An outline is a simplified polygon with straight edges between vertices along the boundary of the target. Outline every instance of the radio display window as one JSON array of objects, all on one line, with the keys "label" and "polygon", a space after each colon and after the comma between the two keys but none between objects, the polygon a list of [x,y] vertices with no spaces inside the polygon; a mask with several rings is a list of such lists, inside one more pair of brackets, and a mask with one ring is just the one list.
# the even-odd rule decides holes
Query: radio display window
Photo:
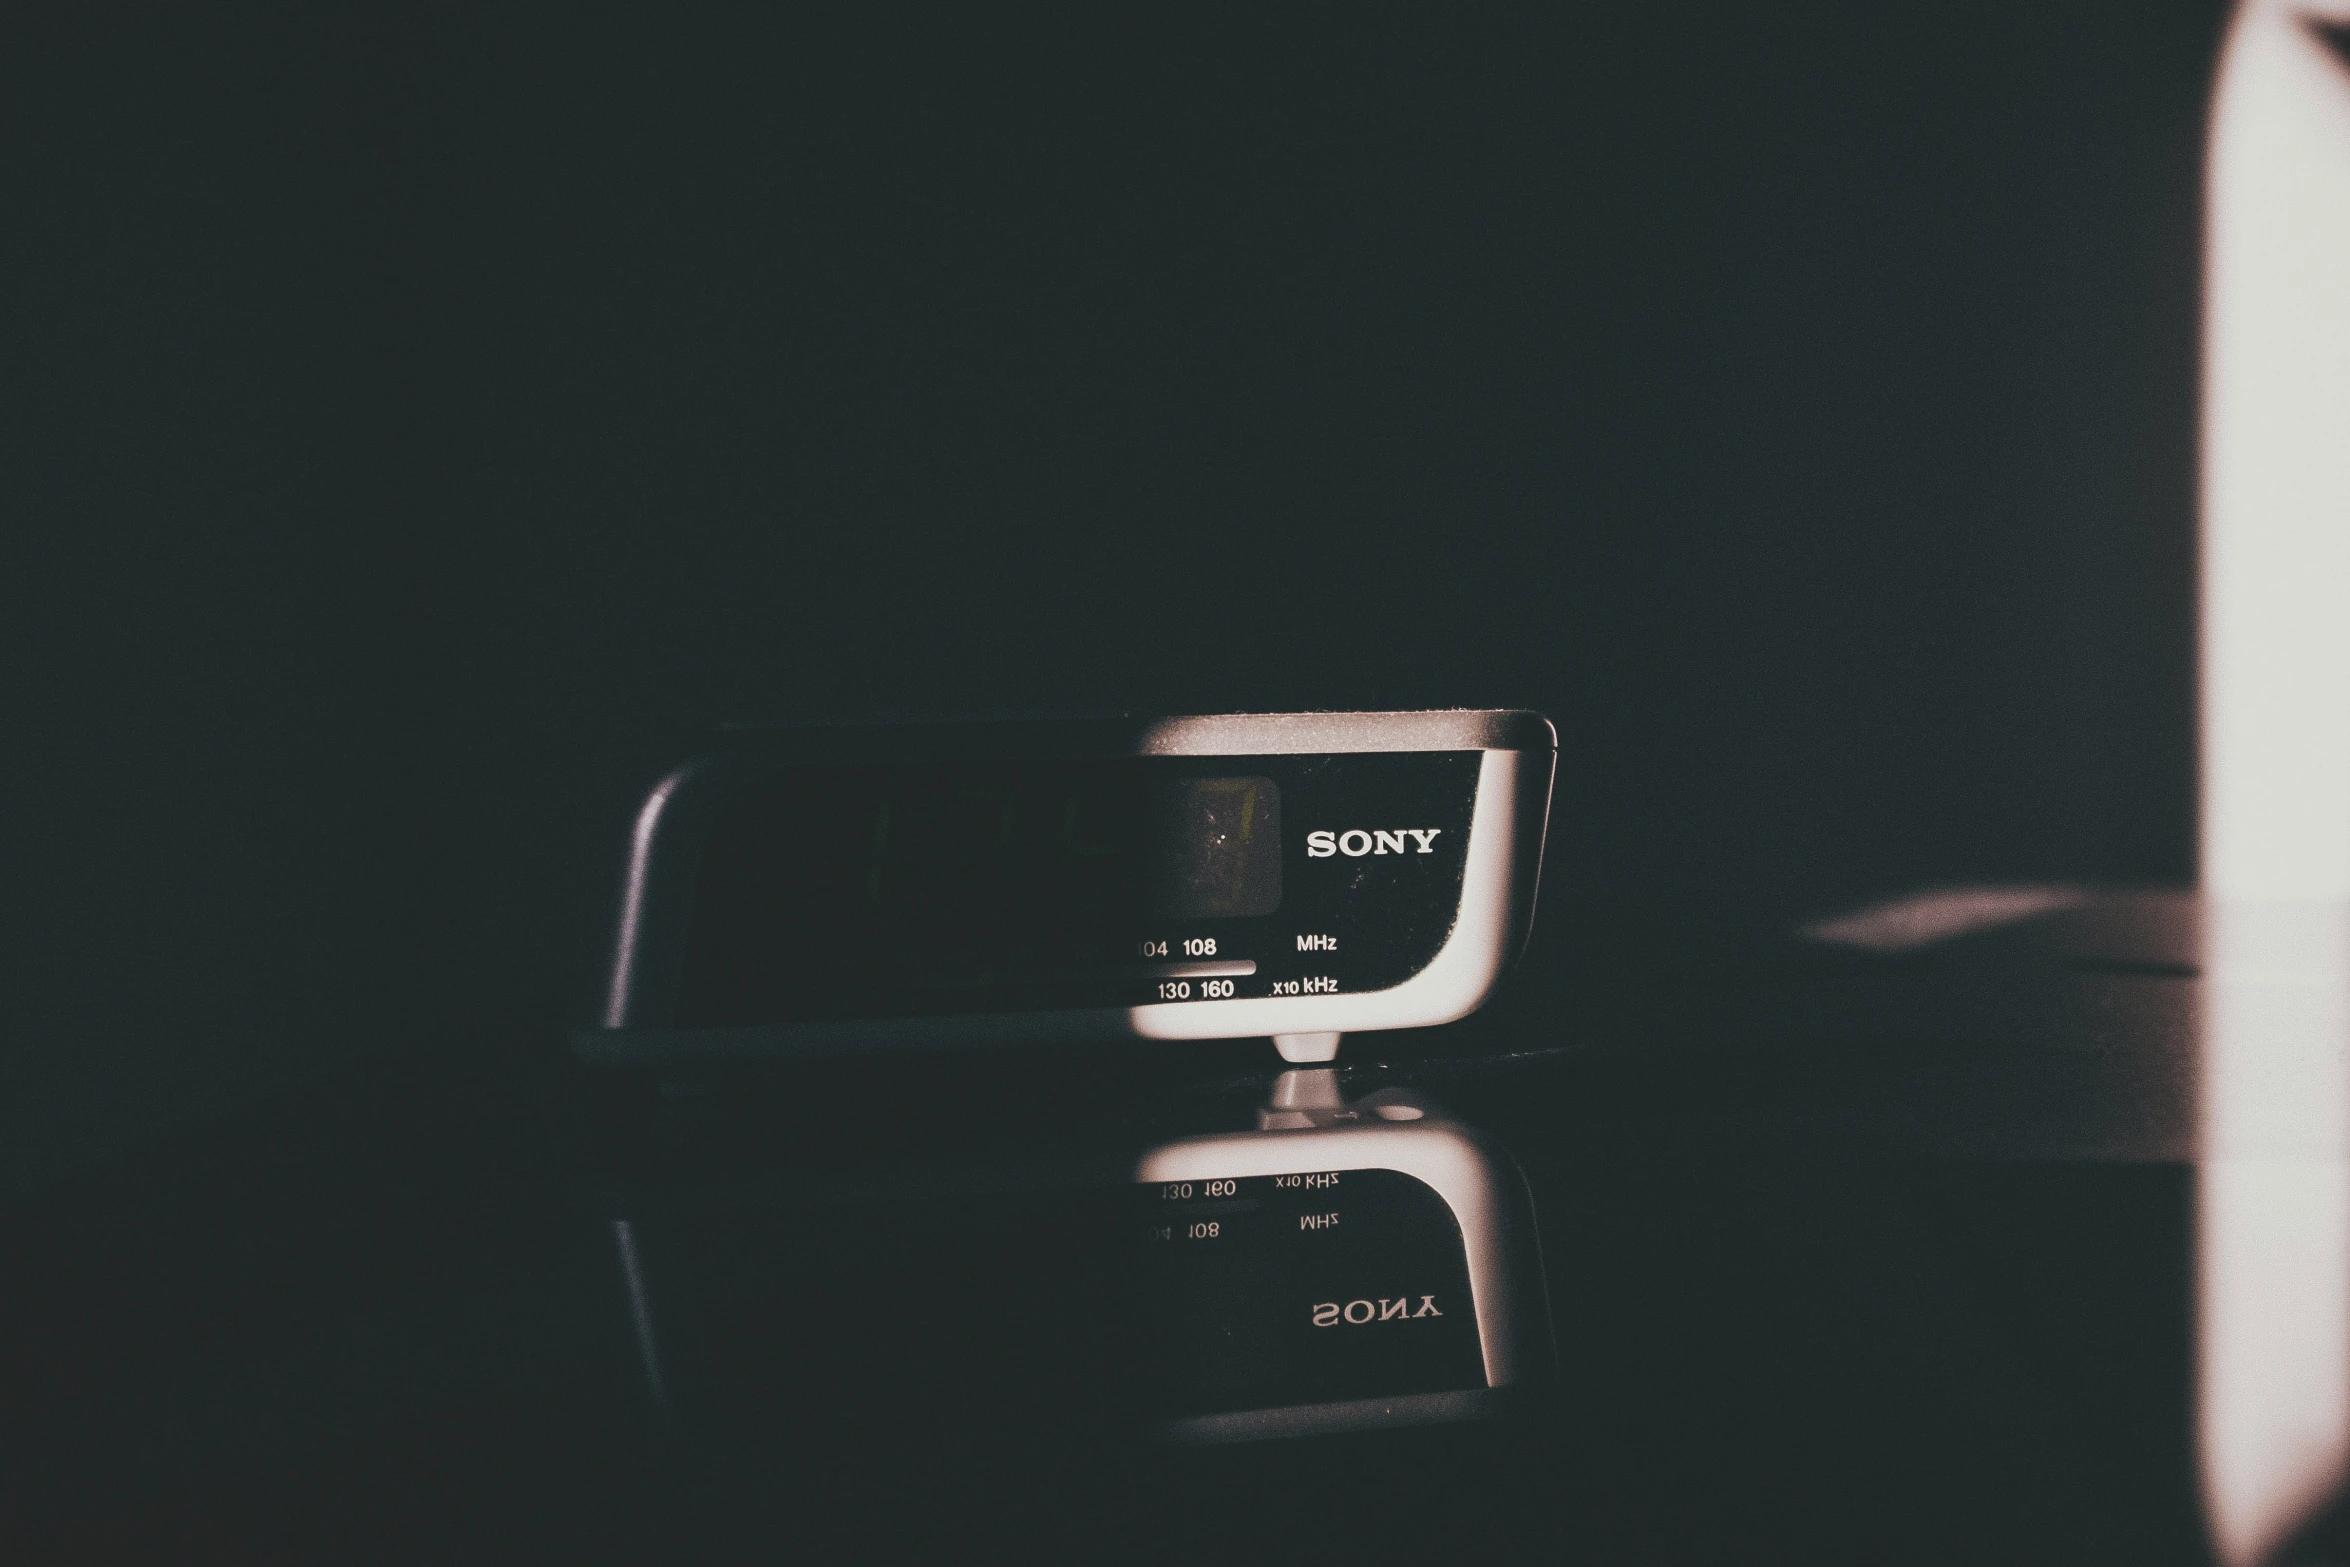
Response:
[{"label": "radio display window", "polygon": [[800,764],[747,780],[716,811],[696,862],[673,1015],[685,1027],[1144,1005],[1159,1002],[1328,993],[1398,982],[1436,950],[1457,906],[1468,811],[1474,802],[1475,753],[1418,753],[1399,756],[1001,759]]}]

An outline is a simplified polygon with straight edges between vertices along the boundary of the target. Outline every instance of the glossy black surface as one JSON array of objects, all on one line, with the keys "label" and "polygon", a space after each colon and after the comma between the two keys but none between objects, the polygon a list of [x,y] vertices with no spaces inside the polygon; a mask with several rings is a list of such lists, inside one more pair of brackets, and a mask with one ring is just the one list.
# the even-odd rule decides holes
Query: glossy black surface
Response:
[{"label": "glossy black surface", "polygon": [[[1139,1436],[1151,1369],[1131,1330],[1125,1173],[1141,1146],[1248,1116],[1278,1065],[1261,1044],[1148,1051],[827,1063],[663,1082],[467,1081],[425,1073],[299,1106],[300,1141],[248,1125],[173,1150],[174,1182],[94,1186],[18,1220],[14,1256],[48,1287],[11,1305],[11,1467],[39,1484],[10,1527],[97,1542],[140,1527],[99,1502],[115,1494],[196,1537],[337,1542],[378,1530],[386,1553],[515,1540],[626,1556],[791,1540],[819,1552],[1075,1551],[1120,1559],[1350,1560],[1364,1552],[1490,1550],[1619,1560],[1810,1559],[2197,1561],[2191,1460],[2190,1200],[2197,961],[2192,903],[2143,896],[1889,960],[1764,939],[1639,946],[1583,926],[1611,980],[1553,998],[1524,985],[1458,1027],[1349,1046],[1348,1089],[1418,1084],[1509,1147],[1533,1188],[1562,1369],[1516,1418],[1482,1426],[1311,1439],[1266,1458],[1163,1450]],[[728,1413],[721,1438],[676,1435],[647,1400],[608,1219],[650,1185],[740,1237],[745,1203],[761,1216],[734,1273],[736,1297],[785,1304],[728,1329],[776,1394]]]}]

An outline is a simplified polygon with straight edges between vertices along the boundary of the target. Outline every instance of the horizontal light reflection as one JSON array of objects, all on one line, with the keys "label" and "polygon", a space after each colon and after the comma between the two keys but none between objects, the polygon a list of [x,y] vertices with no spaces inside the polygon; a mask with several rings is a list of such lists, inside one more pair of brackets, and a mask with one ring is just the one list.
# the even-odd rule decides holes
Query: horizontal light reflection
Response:
[{"label": "horizontal light reflection", "polygon": [[2074,907],[2087,899],[2084,889],[2060,886],[1942,888],[1911,894],[1803,926],[1799,933],[1817,942],[1885,953],[1914,951],[1955,937],[2017,923]]}]

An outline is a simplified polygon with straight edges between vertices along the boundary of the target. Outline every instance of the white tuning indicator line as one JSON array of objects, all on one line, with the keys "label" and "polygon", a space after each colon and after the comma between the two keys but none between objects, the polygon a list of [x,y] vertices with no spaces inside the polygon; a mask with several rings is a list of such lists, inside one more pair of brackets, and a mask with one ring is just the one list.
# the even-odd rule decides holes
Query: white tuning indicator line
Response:
[{"label": "white tuning indicator line", "polygon": [[1163,979],[1186,978],[1241,977],[1255,975],[1258,965],[1252,960],[1230,960],[1171,963],[1141,966],[1139,973],[1145,977]]}]

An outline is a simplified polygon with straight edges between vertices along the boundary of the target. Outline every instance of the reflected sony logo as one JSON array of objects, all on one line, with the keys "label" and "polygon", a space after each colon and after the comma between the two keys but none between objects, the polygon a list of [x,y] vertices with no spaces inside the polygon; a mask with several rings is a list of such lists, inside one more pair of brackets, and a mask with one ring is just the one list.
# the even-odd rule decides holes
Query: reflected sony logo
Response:
[{"label": "reflected sony logo", "polygon": [[1311,1325],[1322,1327],[1344,1324],[1361,1325],[1377,1321],[1408,1320],[1445,1315],[1436,1305],[1432,1294],[1419,1296],[1420,1304],[1417,1310],[1410,1309],[1411,1296],[1377,1300],[1357,1299],[1346,1303],[1328,1302],[1315,1304],[1312,1308]]},{"label": "reflected sony logo", "polygon": [[1306,835],[1308,857],[1331,857],[1340,853],[1350,857],[1407,853],[1407,839],[1416,844],[1416,852],[1427,855],[1433,852],[1432,843],[1442,829],[1362,830],[1358,829],[1341,832],[1313,831]]}]

